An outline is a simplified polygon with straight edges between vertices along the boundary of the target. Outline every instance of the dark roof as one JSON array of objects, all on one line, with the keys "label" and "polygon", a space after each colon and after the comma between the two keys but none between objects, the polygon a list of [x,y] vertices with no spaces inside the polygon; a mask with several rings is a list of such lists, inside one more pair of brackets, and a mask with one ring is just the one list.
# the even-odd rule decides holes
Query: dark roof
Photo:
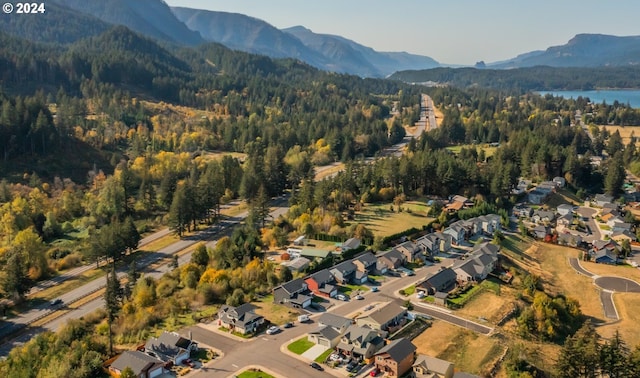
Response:
[{"label": "dark roof", "polygon": [[368,266],[375,264],[377,260],[376,256],[371,252],[367,252],[353,259],[355,262],[355,260],[359,261],[363,263],[363,265]]},{"label": "dark roof", "polygon": [[158,338],[150,337],[145,345],[145,352],[152,352],[160,359],[164,361],[170,360],[187,348],[182,348],[177,345],[182,337],[176,333],[164,331]]},{"label": "dark roof", "polygon": [[420,286],[424,287],[423,284],[425,284],[428,286],[439,288],[446,284],[450,282],[455,282],[457,275],[451,268],[447,267],[447,268],[441,270],[425,280]]},{"label": "dark roof", "polygon": [[388,354],[392,359],[399,362],[406,358],[408,355],[412,355],[417,349],[415,345],[412,342],[405,338],[401,338],[396,340],[395,340],[378,351],[376,355],[384,354]]},{"label": "dark roof", "polygon": [[319,324],[329,326],[336,328],[340,328],[346,324],[352,324],[352,320],[341,316],[330,313],[325,312],[317,320]]},{"label": "dark roof", "polygon": [[363,317],[369,317],[375,321],[380,324],[385,324],[387,323],[399,315],[406,312],[406,309],[400,306],[393,302],[391,302],[386,305],[372,312],[367,316]]},{"label": "dark roof", "polygon": [[156,358],[150,356],[142,352],[138,351],[124,351],[111,365],[111,367],[120,371],[124,370],[127,367],[131,368],[136,375],[137,376],[141,374],[144,371],[150,368],[150,365],[160,364],[164,363],[162,361]]},{"label": "dark roof", "polygon": [[290,294],[296,293],[302,289],[304,283],[304,279],[303,278],[299,278],[287,282],[281,285],[280,287],[282,288]]},{"label": "dark roof", "polygon": [[404,261],[405,259],[404,255],[400,252],[398,250],[392,249],[383,253],[378,256],[380,258],[387,258],[391,261],[394,262],[400,260],[400,261]]},{"label": "dark roof", "polygon": [[347,260],[340,263],[332,267],[331,270],[332,272],[335,271],[341,272],[343,274],[348,274],[355,271],[356,267],[351,260]]},{"label": "dark roof", "polygon": [[340,333],[330,326],[326,326],[319,329],[309,333],[314,334],[318,334],[324,337],[329,340],[333,340],[339,337]]},{"label": "dark roof", "polygon": [[333,276],[328,269],[323,269],[319,271],[314,273],[307,277],[314,280],[320,284],[326,283],[333,282],[334,278]]}]

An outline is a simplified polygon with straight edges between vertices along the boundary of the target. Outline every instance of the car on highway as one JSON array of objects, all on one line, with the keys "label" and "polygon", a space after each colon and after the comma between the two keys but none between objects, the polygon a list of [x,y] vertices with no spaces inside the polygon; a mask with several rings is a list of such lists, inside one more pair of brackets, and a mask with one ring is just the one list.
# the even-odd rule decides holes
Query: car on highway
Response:
[{"label": "car on highway", "polygon": [[315,362],[313,362],[309,365],[313,368],[319,371],[324,371],[324,368],[317,363]]},{"label": "car on highway", "polygon": [[58,306],[63,304],[63,300],[59,298],[55,299],[50,302],[50,306]]},{"label": "car on highway", "polygon": [[280,328],[276,326],[272,326],[268,328],[266,332],[268,335],[272,335],[277,333],[280,332]]}]

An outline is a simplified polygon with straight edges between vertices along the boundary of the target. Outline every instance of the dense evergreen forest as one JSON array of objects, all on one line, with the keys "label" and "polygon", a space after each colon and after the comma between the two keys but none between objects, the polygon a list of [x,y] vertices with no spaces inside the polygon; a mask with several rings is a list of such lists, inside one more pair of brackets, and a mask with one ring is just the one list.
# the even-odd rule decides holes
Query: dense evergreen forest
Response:
[{"label": "dense evergreen forest", "polygon": [[396,72],[390,78],[407,82],[420,83],[432,82],[451,85],[461,88],[477,87],[507,90],[517,90],[523,92],[549,90],[590,90],[600,88],[619,88],[623,89],[640,88],[640,69],[635,67],[599,67],[595,68],[577,67],[556,67],[538,66],[532,67],[503,70],[497,69],[457,68],[436,68],[432,69]]},{"label": "dense evergreen forest", "polygon": [[[380,201],[399,203],[412,196],[444,197],[457,193],[476,198],[483,208],[506,216],[508,206],[517,200],[511,192],[519,177],[540,181],[562,175],[579,197],[604,190],[618,196],[624,179],[624,166],[640,166],[640,156],[634,142],[624,145],[619,134],[610,134],[592,124],[591,136],[577,123],[576,110],[588,115],[587,123],[637,124],[638,112],[622,104],[591,104],[585,99],[569,100],[523,93],[521,84],[509,89],[424,88],[390,80],[375,80],[322,72],[294,60],[278,60],[237,52],[215,44],[186,48],[160,44],[119,27],[65,46],[32,43],[0,33],[1,94],[0,99],[0,168],[5,179],[0,182],[0,290],[6,306],[22,302],[33,283],[84,263],[110,262],[123,265],[124,253],[135,248],[143,232],[167,224],[178,236],[219,221],[221,205],[235,198],[247,201],[249,218],[213,249],[198,246],[190,263],[175,268],[160,279],[140,278],[133,264],[124,287],[111,276],[107,290],[107,310],[70,323],[59,334],[43,333],[13,352],[0,366],[3,377],[96,376],[109,353],[108,336],[112,329],[116,344],[135,344],[148,337],[150,328],[168,318],[194,314],[205,306],[247,302],[293,276],[287,269],[277,270],[261,253],[266,245],[284,246],[290,233],[322,233],[340,237],[356,236],[382,244],[365,226],[346,226],[349,212],[363,204]],[[529,311],[528,336],[542,340],[579,342],[578,336],[570,336],[583,321],[573,301],[538,299],[541,311]],[[421,91],[429,94],[444,117],[439,128],[410,141],[403,156],[380,158],[367,165],[362,160],[403,139],[406,128],[418,120]],[[266,225],[270,199],[287,191],[291,194],[290,213]],[[566,314],[571,323],[536,334],[537,312]],[[345,171],[316,183],[313,167],[340,161],[345,162]],[[609,157],[600,168],[592,165],[589,157],[604,153]],[[449,220],[449,214],[434,212],[440,226]],[[493,143],[491,154],[480,146]],[[459,147],[458,153],[446,148]]]}]

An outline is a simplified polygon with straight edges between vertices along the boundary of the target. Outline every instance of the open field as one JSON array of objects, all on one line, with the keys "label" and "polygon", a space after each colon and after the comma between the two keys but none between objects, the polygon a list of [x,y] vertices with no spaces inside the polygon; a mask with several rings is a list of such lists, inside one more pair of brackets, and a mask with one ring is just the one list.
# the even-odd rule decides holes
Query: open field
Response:
[{"label": "open field", "polygon": [[288,307],[273,302],[273,295],[268,295],[252,303],[257,307],[255,311],[258,314],[263,316],[267,320],[275,324],[281,325],[287,322],[294,321],[299,314]]},{"label": "open field", "polygon": [[617,131],[619,132],[622,138],[622,142],[626,145],[630,142],[632,132],[636,138],[640,136],[640,127],[636,126],[619,126],[611,125],[601,126],[600,124],[599,128],[605,128],[611,135]]},{"label": "open field", "polygon": [[[425,216],[428,208],[424,203],[417,201],[409,201],[402,204],[403,211],[399,213],[394,205],[394,212],[390,211],[391,204],[366,204],[363,210],[356,213],[354,222],[363,224],[368,228],[373,231],[375,235],[386,236],[392,235],[414,227],[418,229],[434,220],[434,218]],[[411,209],[411,213],[407,212],[407,209]]]},{"label": "open field", "polygon": [[492,364],[503,352],[503,347],[498,338],[482,336],[467,330],[458,327],[445,322],[438,321],[434,321],[432,325],[420,335],[412,341],[417,346],[417,353],[425,354],[446,360],[454,363],[456,371],[463,371],[475,374],[484,374]]},{"label": "open field", "polygon": [[551,208],[554,208],[562,204],[581,205],[585,202],[566,189],[559,189],[556,193],[552,193],[545,202],[546,205]]},{"label": "open field", "polygon": [[484,150],[485,155],[487,158],[492,156],[495,152],[497,149],[497,147],[493,147],[487,144],[478,145],[474,144],[469,144],[465,145],[460,145],[456,146],[446,147],[446,149],[458,155],[463,148],[469,149],[470,148],[475,148],[479,154],[480,150]]}]

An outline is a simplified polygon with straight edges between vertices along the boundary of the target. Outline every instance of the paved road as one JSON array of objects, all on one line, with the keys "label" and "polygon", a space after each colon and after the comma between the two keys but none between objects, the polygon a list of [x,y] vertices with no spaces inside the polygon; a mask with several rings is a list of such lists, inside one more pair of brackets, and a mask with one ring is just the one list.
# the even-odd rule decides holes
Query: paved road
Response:
[{"label": "paved road", "polygon": [[584,269],[580,264],[578,259],[576,258],[569,258],[569,262],[570,264],[578,273],[590,278],[594,277],[594,274]]},{"label": "paved road", "polygon": [[613,292],[606,290],[600,290],[600,298],[605,316],[607,318],[615,320],[618,320],[619,318],[613,299]]},{"label": "paved road", "polygon": [[[168,264],[164,264],[152,271],[143,269],[160,260],[164,259],[197,243],[230,234],[237,224],[247,217],[248,213],[244,212],[235,217],[229,218],[194,235],[179,241],[156,252],[145,253],[136,262],[140,269],[144,271],[146,276],[158,278],[170,270]],[[0,356],[5,356],[13,348],[27,341],[36,334],[45,330],[55,331],[68,320],[83,317],[104,305],[103,297],[98,298],[64,314],[40,328],[30,329],[10,341],[3,343],[0,347]],[[5,335],[14,333],[24,328],[29,324],[55,311],[47,304],[42,304],[8,321],[4,321],[1,330]],[[106,280],[100,279],[88,283],[59,297],[66,304],[71,304],[105,287]],[[271,214],[276,217],[286,210],[287,197],[282,197],[272,202],[275,207]],[[191,253],[187,253],[179,258],[179,265],[190,261]],[[123,267],[118,270],[118,275],[123,278],[129,267]]]},{"label": "paved road", "polygon": [[594,283],[601,288],[614,292],[621,292],[640,293],[640,284],[632,280],[626,278],[618,277],[606,276],[602,276],[595,279]]}]

